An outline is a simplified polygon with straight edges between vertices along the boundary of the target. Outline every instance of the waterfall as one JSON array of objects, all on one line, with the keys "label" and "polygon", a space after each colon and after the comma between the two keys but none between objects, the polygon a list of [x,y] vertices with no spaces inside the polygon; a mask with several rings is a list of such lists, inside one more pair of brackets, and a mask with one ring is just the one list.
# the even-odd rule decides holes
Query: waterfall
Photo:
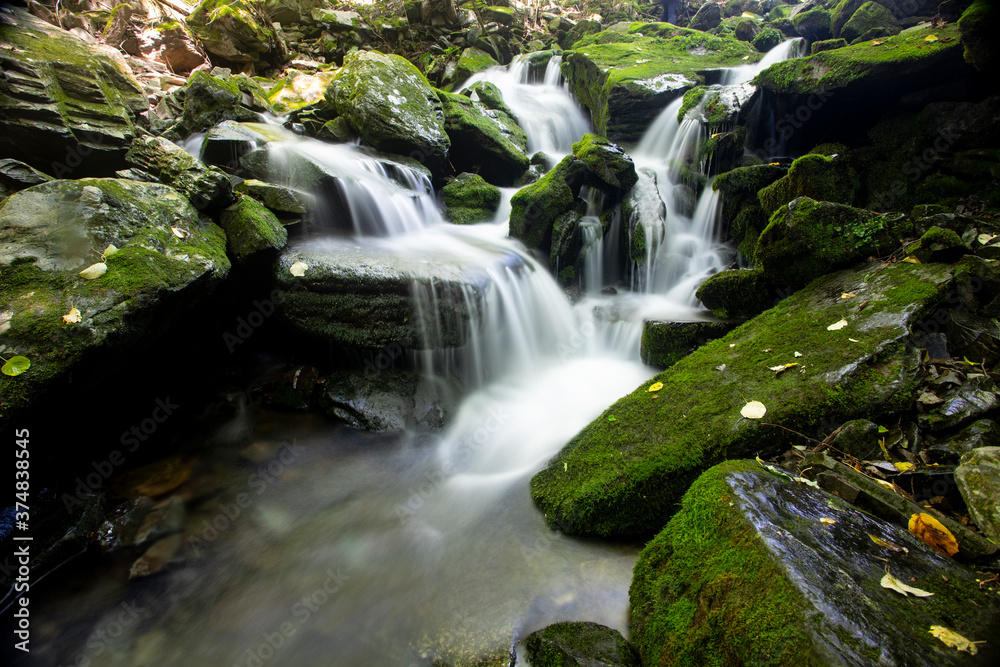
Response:
[{"label": "waterfall", "polygon": [[504,101],[513,112],[517,121],[527,135],[529,154],[542,152],[555,160],[570,153],[572,144],[590,130],[590,124],[577,102],[569,92],[560,70],[562,57],[554,54],[548,61],[539,82],[537,74],[538,66],[533,64],[529,56],[520,56],[507,67],[495,67],[474,75],[463,85],[461,90],[466,90],[476,83],[484,81],[494,84],[501,91]]}]

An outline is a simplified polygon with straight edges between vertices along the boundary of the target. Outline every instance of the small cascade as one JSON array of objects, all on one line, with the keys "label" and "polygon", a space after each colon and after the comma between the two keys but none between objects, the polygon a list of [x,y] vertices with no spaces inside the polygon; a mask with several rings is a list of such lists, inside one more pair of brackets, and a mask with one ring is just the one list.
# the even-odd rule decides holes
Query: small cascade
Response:
[{"label": "small cascade", "polygon": [[571,153],[571,146],[590,130],[590,123],[563,80],[560,69],[562,57],[554,54],[549,60],[539,81],[539,66],[532,63],[529,57],[519,56],[506,68],[495,67],[472,76],[461,88],[466,90],[476,83],[484,81],[494,84],[501,91],[504,101],[513,112],[519,124],[527,135],[529,154],[542,152],[556,159]]},{"label": "small cascade", "polygon": [[727,86],[749,83],[755,76],[772,65],[785,60],[804,56],[807,43],[805,39],[799,38],[786,40],[774,47],[757,63],[729,68],[723,77],[721,83]]},{"label": "small cascade", "polygon": [[585,185],[581,190],[581,196],[587,203],[586,213],[579,223],[579,227],[583,237],[583,246],[581,253],[583,258],[582,277],[582,287],[586,293],[594,294],[600,292],[603,285],[605,252],[604,245],[604,230],[599,215],[604,203],[605,196],[603,192]]}]

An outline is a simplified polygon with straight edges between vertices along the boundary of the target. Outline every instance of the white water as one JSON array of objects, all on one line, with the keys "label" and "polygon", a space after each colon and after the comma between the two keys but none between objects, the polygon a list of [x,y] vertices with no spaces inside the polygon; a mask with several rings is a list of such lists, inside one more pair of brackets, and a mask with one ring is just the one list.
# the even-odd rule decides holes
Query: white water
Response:
[{"label": "white water", "polygon": [[529,155],[540,151],[557,160],[571,152],[571,146],[590,130],[590,124],[577,102],[569,93],[560,71],[561,56],[553,56],[548,62],[540,82],[532,79],[532,69],[527,58],[519,55],[507,68],[496,67],[474,75],[462,86],[462,91],[481,81],[493,83],[502,93],[505,102],[513,112],[519,124],[527,134]]}]

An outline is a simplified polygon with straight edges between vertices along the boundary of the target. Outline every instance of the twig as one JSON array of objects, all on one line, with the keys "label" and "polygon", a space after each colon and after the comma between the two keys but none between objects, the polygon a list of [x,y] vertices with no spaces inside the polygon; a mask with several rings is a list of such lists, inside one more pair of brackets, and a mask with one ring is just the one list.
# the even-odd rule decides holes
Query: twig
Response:
[{"label": "twig", "polygon": [[817,440],[813,438],[808,437],[801,433],[780,425],[772,423],[765,422],[761,422],[762,425],[773,426],[792,433],[812,442],[821,443]]}]

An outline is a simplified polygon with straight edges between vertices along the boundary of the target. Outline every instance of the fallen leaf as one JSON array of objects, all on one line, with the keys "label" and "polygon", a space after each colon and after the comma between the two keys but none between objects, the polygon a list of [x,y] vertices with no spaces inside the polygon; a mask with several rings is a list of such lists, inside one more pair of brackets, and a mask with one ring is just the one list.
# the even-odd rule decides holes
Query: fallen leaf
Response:
[{"label": "fallen leaf", "polygon": [[840,295],[842,299],[848,299],[853,298],[857,296],[855,293],[848,292],[844,292]]},{"label": "fallen leaf", "polygon": [[730,344],[729,347],[731,348],[735,347],[736,344]]},{"label": "fallen leaf", "polygon": [[773,371],[778,374],[788,369],[799,365],[798,362],[793,362],[768,368]]},{"label": "fallen leaf", "polygon": [[925,390],[924,389],[918,397],[917,401],[925,405],[934,405],[943,402],[943,399],[942,399],[932,392]]},{"label": "fallen leaf", "polygon": [[175,236],[180,239],[184,239],[191,234],[187,231],[178,227],[171,227],[170,229]]},{"label": "fallen leaf", "polygon": [[985,643],[985,641],[971,641],[954,631],[943,626],[933,625],[930,628],[929,633],[949,647],[958,649],[958,651],[967,652],[973,655],[977,654],[977,644]]},{"label": "fallen leaf", "polygon": [[904,547],[900,547],[892,543],[869,533],[867,533],[872,542],[879,546],[891,550],[889,551],[897,552],[908,553],[908,549]]},{"label": "fallen leaf", "polygon": [[837,521],[831,518],[823,517],[820,520],[821,523],[825,525],[833,525],[837,523]]},{"label": "fallen leaf", "polygon": [[662,382],[656,382],[649,386],[646,392],[655,392],[661,390],[664,386]]},{"label": "fallen leaf", "polygon": [[107,266],[103,261],[92,265],[83,270],[79,274],[80,276],[88,280],[93,280],[102,276],[107,272]]},{"label": "fallen leaf", "polygon": [[109,244],[102,253],[101,256],[102,260],[111,255],[119,251],[119,250],[115,245]]},{"label": "fallen leaf", "polygon": [[818,483],[812,480],[799,476],[792,478],[798,482],[817,489],[821,489]]},{"label": "fallen leaf", "polygon": [[894,466],[901,472],[905,472],[913,468],[913,464],[908,462],[894,462]]},{"label": "fallen leaf", "polygon": [[902,263],[921,264],[920,260],[915,257],[909,256],[900,261],[904,262]]},{"label": "fallen leaf", "polygon": [[715,367],[715,369],[721,372],[724,371],[727,367],[727,365],[726,364],[722,364],[720,365]]},{"label": "fallen leaf", "polygon": [[11,310],[7,310],[0,313],[0,334],[5,333],[10,327],[10,323],[15,313]]},{"label": "fallen leaf", "polygon": [[612,422],[618,421],[614,415],[610,415],[607,417],[607,421]]},{"label": "fallen leaf", "polygon": [[66,324],[73,324],[77,323],[81,321],[81,313],[76,307],[72,307],[70,311],[66,314],[62,316],[63,322]]},{"label": "fallen leaf", "polygon": [[982,245],[986,245],[996,238],[996,235],[984,233],[977,236],[977,241]]},{"label": "fallen leaf", "polygon": [[950,557],[959,552],[959,546],[957,541],[950,531],[934,517],[925,513],[911,515],[908,525],[910,532],[938,551]]},{"label": "fallen leaf", "polygon": [[884,480],[874,479],[876,483],[890,491],[897,492],[893,484],[889,483]]},{"label": "fallen leaf", "polygon": [[27,357],[21,356],[16,356],[6,361],[0,369],[3,374],[14,377],[21,374],[28,370],[30,366],[30,361]]},{"label": "fallen leaf", "polygon": [[756,401],[750,401],[741,409],[741,414],[744,418],[751,419],[761,419],[766,413],[766,408],[763,403]]},{"label": "fallen leaf", "polygon": [[298,262],[293,263],[289,268],[290,273],[294,276],[299,277],[303,276],[308,268],[309,268],[307,264],[301,261],[296,261]]},{"label": "fallen leaf", "polygon": [[874,40],[870,42],[870,45],[874,46],[883,44],[884,42],[880,40]]},{"label": "fallen leaf", "polygon": [[568,462],[564,462],[564,472],[567,471],[568,471]]},{"label": "fallen leaf", "polygon": [[911,594],[917,597],[928,597],[934,595],[933,593],[907,585],[896,578],[887,572],[882,578],[880,583],[883,588],[894,590],[906,596]]},{"label": "fallen leaf", "polygon": [[795,358],[799,358],[804,356],[803,354],[797,351],[795,351],[793,355]]},{"label": "fallen leaf", "polygon": [[929,42],[935,42],[939,41],[939,39],[936,35],[932,34],[924,38],[924,41]]},{"label": "fallen leaf", "polygon": [[849,338],[848,340],[851,342],[857,343],[860,342],[858,339]]},{"label": "fallen leaf", "polygon": [[828,331],[832,331],[839,330],[845,327],[849,324],[846,319],[842,319],[830,325],[827,328]]}]

